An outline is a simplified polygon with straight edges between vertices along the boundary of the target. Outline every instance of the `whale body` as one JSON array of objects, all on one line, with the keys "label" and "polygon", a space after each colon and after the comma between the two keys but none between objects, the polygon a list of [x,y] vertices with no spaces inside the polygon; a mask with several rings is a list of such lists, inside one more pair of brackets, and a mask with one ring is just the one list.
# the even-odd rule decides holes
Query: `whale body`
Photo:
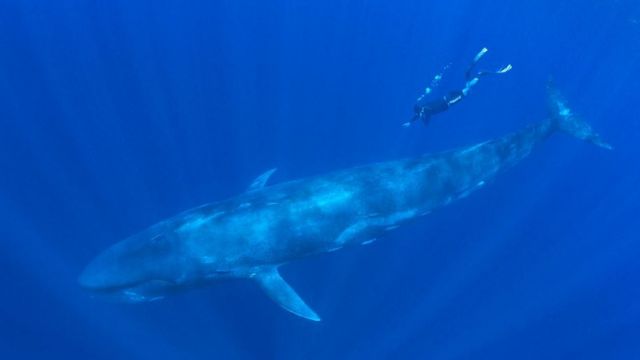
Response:
[{"label": "whale body", "polygon": [[110,247],[90,263],[79,277],[80,285],[89,290],[133,302],[152,301],[181,290],[208,285],[225,278],[246,278],[254,280],[277,303],[287,310],[306,319],[320,321],[319,317],[278,274],[278,267],[291,261],[320,253],[330,252],[349,246],[369,243],[394,228],[462,198],[485,185],[499,173],[526,158],[536,146],[558,130],[566,132],[605,148],[610,148],[588,125],[575,117],[557,93],[551,93],[552,116],[548,119],[506,136],[459,149],[400,160],[370,164],[309,178],[265,186],[275,169],[270,170],[256,179],[245,193],[229,199],[200,206],[158,223]]}]

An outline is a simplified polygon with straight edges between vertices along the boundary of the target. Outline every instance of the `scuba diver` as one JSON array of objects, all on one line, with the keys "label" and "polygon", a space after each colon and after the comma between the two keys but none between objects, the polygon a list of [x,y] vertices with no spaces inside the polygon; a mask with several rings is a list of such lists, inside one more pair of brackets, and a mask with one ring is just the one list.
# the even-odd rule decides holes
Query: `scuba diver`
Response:
[{"label": "scuba diver", "polygon": [[472,87],[476,85],[481,77],[494,74],[504,74],[512,69],[512,65],[509,64],[496,71],[480,71],[473,74],[473,70],[478,61],[485,55],[488,49],[483,47],[475,56],[465,73],[466,84],[461,90],[454,90],[438,99],[432,100],[425,99],[438,85],[442,77],[443,72],[448,69],[449,65],[445,66],[442,72],[435,76],[429,86],[425,89],[425,93],[418,98],[414,107],[414,117],[410,120],[402,125],[408,128],[414,121],[422,120],[426,126],[433,115],[446,111],[453,105],[461,101],[468,93]]}]

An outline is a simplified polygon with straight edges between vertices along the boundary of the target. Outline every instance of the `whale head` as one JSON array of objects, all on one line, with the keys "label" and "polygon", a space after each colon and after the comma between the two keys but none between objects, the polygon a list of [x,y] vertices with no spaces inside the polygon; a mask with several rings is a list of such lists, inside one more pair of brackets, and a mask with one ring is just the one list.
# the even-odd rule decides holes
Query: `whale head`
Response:
[{"label": "whale head", "polygon": [[171,233],[154,231],[150,229],[142,233],[135,235],[116,244],[107,249],[89,263],[79,276],[78,281],[81,287],[95,294],[118,300],[130,302],[143,302],[156,300],[184,285],[188,268],[177,241]]}]

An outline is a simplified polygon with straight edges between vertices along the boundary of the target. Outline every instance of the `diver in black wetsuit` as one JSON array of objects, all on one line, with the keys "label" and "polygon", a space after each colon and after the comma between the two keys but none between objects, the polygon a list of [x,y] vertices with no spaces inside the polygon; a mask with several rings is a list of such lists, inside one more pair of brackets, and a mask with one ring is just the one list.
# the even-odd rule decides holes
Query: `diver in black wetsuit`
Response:
[{"label": "diver in black wetsuit", "polygon": [[[435,76],[431,83],[430,87],[426,88],[425,93],[418,98],[414,107],[414,116],[410,121],[403,124],[403,126],[408,127],[415,121],[422,120],[426,126],[433,115],[446,111],[453,105],[461,101],[468,93],[473,86],[479,81],[480,77],[491,74],[502,74],[511,70],[512,66],[509,64],[494,72],[482,71],[475,73],[472,72],[476,64],[485,54],[489,50],[483,47],[476,55],[465,73],[466,84],[464,88],[460,90],[455,90],[450,92],[438,99],[426,101],[425,98],[438,84],[442,77],[442,73]],[[449,67],[446,65],[445,70]]]}]

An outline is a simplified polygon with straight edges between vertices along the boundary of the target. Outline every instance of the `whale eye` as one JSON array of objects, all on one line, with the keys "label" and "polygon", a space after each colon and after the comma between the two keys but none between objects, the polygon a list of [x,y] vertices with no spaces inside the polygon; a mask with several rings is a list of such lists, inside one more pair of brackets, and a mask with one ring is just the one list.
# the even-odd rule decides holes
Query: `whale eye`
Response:
[{"label": "whale eye", "polygon": [[156,243],[160,243],[164,241],[166,241],[166,239],[163,233],[155,235],[151,238],[151,242]]}]

